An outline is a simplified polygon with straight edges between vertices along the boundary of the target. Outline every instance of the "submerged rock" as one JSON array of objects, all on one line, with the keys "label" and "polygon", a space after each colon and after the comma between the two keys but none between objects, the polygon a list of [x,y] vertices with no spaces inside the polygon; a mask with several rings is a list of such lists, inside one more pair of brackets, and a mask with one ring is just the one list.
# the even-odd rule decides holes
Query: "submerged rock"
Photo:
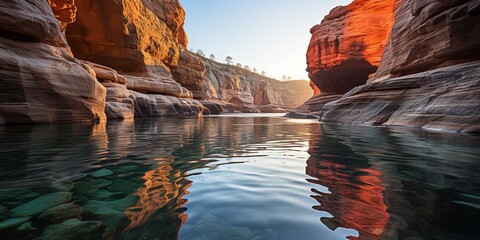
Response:
[{"label": "submerged rock", "polygon": [[23,232],[32,232],[37,230],[38,229],[32,226],[32,222],[26,222],[24,223],[17,228],[18,231]]},{"label": "submerged rock", "polygon": [[209,214],[204,214],[195,226],[189,226],[190,230],[187,234],[187,237],[191,235],[191,239],[207,239],[214,240],[227,239],[250,240],[255,237],[255,233],[248,228],[247,227],[233,226],[225,221],[220,219],[214,215],[207,213]]},{"label": "submerged rock", "polygon": [[38,216],[38,220],[42,222],[47,222],[56,223],[64,221],[68,219],[72,219],[74,218],[81,219],[81,215],[83,211],[83,209],[79,206],[73,203],[66,203],[68,204],[63,204],[46,210]]},{"label": "submerged rock", "polygon": [[57,193],[53,193],[42,196],[31,201],[23,204],[9,211],[9,215],[15,217],[19,217],[32,216],[42,212],[52,207],[66,203],[70,201],[72,193],[66,192],[59,192]]},{"label": "submerged rock", "polygon": [[75,185],[71,182],[56,181],[54,182],[53,182],[51,186],[52,188],[53,189],[60,192],[67,192],[72,190],[74,186]]},{"label": "submerged rock", "polygon": [[82,206],[84,210],[84,215],[90,217],[101,220],[103,224],[111,227],[113,226],[119,229],[125,228],[129,224],[129,220],[126,218],[125,209],[135,204],[138,198],[131,196],[122,199],[111,201],[105,201],[91,200],[87,202]]},{"label": "submerged rock", "polygon": [[20,217],[16,218],[11,218],[4,221],[0,222],[0,230],[12,228],[16,227],[26,222],[31,218],[29,217]]},{"label": "submerged rock", "polygon": [[77,219],[69,219],[60,224],[50,226],[46,228],[42,236],[37,240],[85,240],[90,239],[91,235],[101,226],[101,222],[95,221],[81,221]]},{"label": "submerged rock", "polygon": [[36,192],[32,191],[32,189],[28,188],[8,188],[6,189],[1,189],[0,192],[0,202],[13,201],[23,201],[26,199],[38,197],[40,194]]},{"label": "submerged rock", "polygon": [[96,191],[93,197],[98,200],[103,200],[119,196],[123,196],[124,194],[125,193],[117,192],[111,192],[107,190],[100,189]]},{"label": "submerged rock", "polygon": [[132,182],[121,179],[116,179],[109,187],[110,190],[116,192],[121,192],[127,194],[127,195],[132,193],[136,191],[139,186],[141,186],[141,184],[133,183]]},{"label": "submerged rock", "polygon": [[96,171],[91,174],[94,177],[100,178],[103,177],[110,176],[114,174],[111,170],[104,168],[105,169],[101,169]]},{"label": "submerged rock", "polygon": [[90,214],[98,216],[103,215],[119,215],[124,216],[124,212],[128,207],[132,206],[137,202],[137,198],[133,196],[129,196],[118,200],[109,201],[105,201],[91,200],[87,202],[83,205],[84,212]]}]

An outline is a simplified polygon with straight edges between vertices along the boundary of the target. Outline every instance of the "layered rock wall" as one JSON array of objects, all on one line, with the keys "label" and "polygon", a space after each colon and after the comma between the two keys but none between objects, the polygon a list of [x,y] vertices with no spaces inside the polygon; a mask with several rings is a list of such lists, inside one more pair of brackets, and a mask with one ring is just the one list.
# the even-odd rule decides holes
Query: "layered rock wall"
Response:
[{"label": "layered rock wall", "polygon": [[312,96],[313,92],[306,81],[286,81],[282,82],[271,78],[265,77],[245,69],[234,66],[221,64],[210,60],[204,59],[206,67],[206,78],[202,86],[202,91],[206,99],[214,100],[233,103],[235,110],[246,112],[268,112],[285,111],[280,108],[291,109],[297,107],[307,100]]},{"label": "layered rock wall", "polygon": [[[0,123],[24,123],[70,121],[97,121],[105,118],[105,88],[97,82],[92,69],[73,57],[64,36],[59,22],[55,17],[47,1],[30,1],[12,0],[0,2],[0,63],[0,87],[2,91],[0,95]],[[70,16],[74,9],[68,9]]]},{"label": "layered rock wall", "polygon": [[111,0],[103,1],[86,0],[77,2],[77,20],[68,27],[66,34],[73,51],[78,58],[104,65],[112,68],[121,73],[130,73],[148,75],[161,75],[171,77],[169,68],[177,66],[181,48],[186,46],[186,40],[183,28],[185,13],[177,0],[164,0],[160,1],[144,0],[133,0],[117,1]]},{"label": "layered rock wall", "polygon": [[[374,125],[396,125],[418,127],[433,130],[472,133],[480,132],[480,20],[480,2],[474,0],[422,1],[404,0],[398,9],[388,44],[384,52],[377,72],[370,78],[369,83],[355,88],[336,100],[322,101],[327,99],[316,97],[308,102],[317,102],[316,109],[322,121]],[[370,16],[369,10],[362,7],[357,12]],[[336,16],[342,16],[341,12],[332,17],[326,17],[325,23]],[[337,77],[347,73],[331,73]],[[314,73],[311,80],[316,80]],[[343,9],[338,7],[334,12]],[[323,61],[323,57],[317,61]]]},{"label": "layered rock wall", "polygon": [[356,124],[379,125],[392,125],[418,127],[431,130],[470,133],[476,132],[480,134],[480,61],[460,64],[396,78],[371,83],[358,87],[346,94],[338,100],[329,103],[323,108],[322,122],[340,122]]},{"label": "layered rock wall", "polygon": [[312,81],[322,92],[335,93],[345,93],[354,87],[366,83],[369,75],[375,72],[380,62],[384,48],[387,44],[392,26],[396,10],[401,0],[356,0],[348,6],[336,7],[325,17],[321,23],[313,27],[310,31],[312,35],[307,54],[307,70]]},{"label": "layered rock wall", "polygon": [[398,76],[425,71],[461,63],[473,61],[479,59],[480,47],[479,39],[480,27],[480,2],[471,0],[430,1],[425,0],[405,0],[397,14],[389,43],[382,58],[380,66],[376,74],[376,78],[382,77],[387,75]]},{"label": "layered rock wall", "polygon": [[[187,103],[176,103],[182,105],[187,105],[194,112],[203,111],[201,106],[195,107],[197,100],[186,100],[192,97],[207,105],[219,110],[209,111],[219,113],[231,102],[238,106],[236,110],[251,112],[259,111],[254,105],[267,105],[284,106],[279,89],[270,88],[264,84],[262,80],[254,79],[243,73],[224,68],[215,68],[218,64],[214,64],[190,52],[186,48],[188,40],[183,28],[185,13],[177,0],[152,1],[148,0],[100,1],[87,0],[78,4],[77,21],[67,27],[67,38],[76,56],[82,59],[110,67],[126,77],[126,86],[131,92],[134,100],[143,99],[143,106],[136,106],[144,110],[135,114],[140,116],[149,115],[146,111],[154,105],[162,106],[172,100],[171,97],[176,97],[178,101]],[[176,113],[182,110],[175,109],[175,105],[169,110],[161,109],[151,113],[151,115]],[[218,102],[211,104],[210,99]],[[209,68],[205,65],[216,65]],[[162,98],[158,94],[168,96]]]},{"label": "layered rock wall", "polygon": [[[185,13],[178,0],[116,0],[94,1],[55,0],[27,1],[13,0],[0,3],[0,58],[2,62],[0,69],[0,88],[8,90],[1,93],[0,112],[0,123],[18,123],[72,121],[95,121],[107,118],[127,118],[164,115],[175,116],[197,116],[210,113],[221,113],[227,105],[232,109],[248,112],[267,111],[278,111],[290,106],[283,101],[290,96],[282,93],[285,88],[250,72],[238,69],[207,67],[208,61],[185,50],[188,40],[183,28]],[[210,108],[205,108],[202,102]],[[301,92],[303,86],[299,84]]]}]

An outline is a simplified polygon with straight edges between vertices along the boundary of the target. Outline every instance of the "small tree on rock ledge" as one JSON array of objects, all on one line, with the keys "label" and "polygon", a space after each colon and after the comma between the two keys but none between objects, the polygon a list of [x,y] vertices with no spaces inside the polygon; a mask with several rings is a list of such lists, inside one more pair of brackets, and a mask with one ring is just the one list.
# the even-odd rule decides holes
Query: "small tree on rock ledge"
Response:
[{"label": "small tree on rock ledge", "polygon": [[231,56],[227,56],[225,59],[225,60],[228,66],[229,64],[230,66],[230,64],[232,61],[233,60]]},{"label": "small tree on rock ledge", "polygon": [[196,54],[200,56],[205,57],[205,53],[200,49],[199,48],[196,52]]}]

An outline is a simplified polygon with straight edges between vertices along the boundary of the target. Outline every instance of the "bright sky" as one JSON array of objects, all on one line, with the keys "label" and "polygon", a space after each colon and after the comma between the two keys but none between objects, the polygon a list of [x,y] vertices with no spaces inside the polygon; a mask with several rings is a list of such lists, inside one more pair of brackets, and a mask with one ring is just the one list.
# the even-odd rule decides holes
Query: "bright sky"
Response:
[{"label": "bright sky", "polygon": [[328,12],[335,6],[349,4],[353,0],[179,0],[186,11],[186,18],[185,27],[189,41],[188,49],[201,49],[208,57],[214,53],[217,61],[224,62],[226,56],[230,55],[235,63],[247,65],[252,69],[257,68],[259,72],[266,71],[266,75],[279,79],[284,75],[290,76],[294,79],[308,79],[306,70],[306,52],[311,36],[309,32],[310,28],[319,23]]}]

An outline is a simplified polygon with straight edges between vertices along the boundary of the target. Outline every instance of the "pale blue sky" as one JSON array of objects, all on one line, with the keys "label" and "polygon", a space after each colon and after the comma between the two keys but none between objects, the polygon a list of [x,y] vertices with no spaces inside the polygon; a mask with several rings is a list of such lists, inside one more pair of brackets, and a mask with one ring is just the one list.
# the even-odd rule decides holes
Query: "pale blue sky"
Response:
[{"label": "pale blue sky", "polygon": [[284,75],[290,76],[294,79],[308,79],[306,70],[306,52],[311,35],[309,31],[314,25],[320,23],[324,16],[335,6],[349,4],[353,0],[179,0],[187,13],[185,27],[189,40],[189,49],[201,49],[208,57],[212,52],[216,57],[217,61],[223,62],[227,55],[232,56],[234,62],[238,63],[266,71],[267,75],[280,79]]}]

